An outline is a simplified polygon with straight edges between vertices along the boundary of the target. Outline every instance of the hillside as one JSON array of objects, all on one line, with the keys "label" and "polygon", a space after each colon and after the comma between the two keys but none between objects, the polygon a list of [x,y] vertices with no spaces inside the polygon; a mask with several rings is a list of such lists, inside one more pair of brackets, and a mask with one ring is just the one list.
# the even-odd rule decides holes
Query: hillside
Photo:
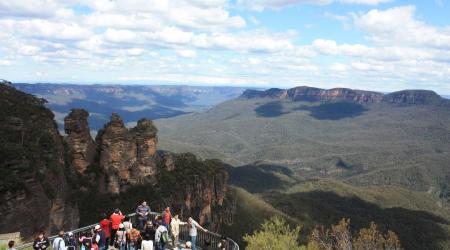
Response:
[{"label": "hillside", "polygon": [[167,86],[131,85],[108,85],[104,84],[100,85],[76,84],[49,84],[43,83],[37,84],[15,83],[14,86],[21,91],[46,99],[48,102],[47,106],[54,112],[56,121],[62,131],[64,117],[68,114],[71,109],[75,108],[88,110],[91,114],[89,122],[93,131],[100,129],[104,123],[108,122],[110,114],[114,112],[119,114],[123,118],[125,123],[130,126],[135,124],[140,118],[145,117],[151,119],[174,117],[183,114],[205,110],[221,102],[237,97],[243,92],[243,88],[222,87]]},{"label": "hillside", "polygon": [[445,102],[432,92],[408,91],[390,94],[380,97],[378,102],[357,102],[340,98],[318,101],[293,100],[277,96],[249,98],[245,96],[218,105],[204,113],[186,115],[169,119],[160,119],[155,122],[160,130],[160,144],[162,148],[178,152],[189,150],[205,158],[215,157],[233,165],[264,164],[288,167],[296,179],[303,180],[320,177],[336,179],[359,186],[378,185],[395,185],[419,191],[428,191],[442,197],[448,197],[448,182],[450,174],[450,109]]},{"label": "hillside", "polygon": [[31,238],[40,230],[44,230],[49,234],[55,234],[60,230],[72,230],[80,226],[98,222],[101,213],[111,213],[115,207],[127,212],[132,211],[146,198],[154,211],[162,211],[164,207],[168,206],[183,219],[193,215],[204,226],[215,231],[223,224],[231,224],[232,202],[227,199],[227,174],[219,160],[202,160],[191,154],[175,154],[165,151],[159,151],[157,147],[157,130],[152,121],[144,118],[139,120],[134,128],[128,129],[118,114],[113,113],[110,120],[97,135],[96,139],[92,140],[88,120],[89,114],[86,110],[74,109],[65,119],[66,138],[60,135],[52,112],[44,105],[46,101],[18,90],[8,83],[0,83],[0,192],[0,215],[2,219],[0,226],[0,233],[20,232],[25,240]]}]

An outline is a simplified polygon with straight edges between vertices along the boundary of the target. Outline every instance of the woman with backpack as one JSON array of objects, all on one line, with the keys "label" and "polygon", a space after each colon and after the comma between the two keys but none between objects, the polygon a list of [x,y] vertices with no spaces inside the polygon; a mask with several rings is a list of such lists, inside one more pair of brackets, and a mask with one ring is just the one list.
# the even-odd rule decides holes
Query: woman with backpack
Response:
[{"label": "woman with backpack", "polygon": [[165,245],[169,243],[169,239],[168,232],[167,228],[161,223],[162,224],[159,224],[156,230],[155,236],[155,240],[156,250],[165,250]]}]

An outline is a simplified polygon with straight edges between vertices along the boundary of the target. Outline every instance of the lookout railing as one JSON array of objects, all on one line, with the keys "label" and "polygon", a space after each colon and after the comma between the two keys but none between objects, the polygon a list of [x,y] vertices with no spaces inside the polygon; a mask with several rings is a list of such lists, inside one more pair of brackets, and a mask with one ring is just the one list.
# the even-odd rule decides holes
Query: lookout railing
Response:
[{"label": "lookout railing", "polygon": [[[211,247],[218,247],[219,242],[223,239],[221,235],[213,232],[206,232],[198,230],[196,245],[200,248],[204,246],[204,244],[207,240],[211,242]],[[93,232],[94,227],[100,223],[96,223],[91,225],[76,229],[71,231],[77,240],[82,234]],[[180,241],[185,242],[189,240],[189,230],[188,225],[180,225],[180,233],[179,237]],[[226,238],[226,250],[239,250],[239,245],[233,240],[229,238]],[[33,242],[29,242],[22,244],[15,248],[18,250],[30,250],[33,246]],[[128,215],[133,225],[137,225],[136,212]],[[50,237],[49,238],[50,244],[52,244],[54,239],[59,236],[55,235]],[[160,213],[152,212],[149,214],[154,217],[155,216],[160,215]]]}]

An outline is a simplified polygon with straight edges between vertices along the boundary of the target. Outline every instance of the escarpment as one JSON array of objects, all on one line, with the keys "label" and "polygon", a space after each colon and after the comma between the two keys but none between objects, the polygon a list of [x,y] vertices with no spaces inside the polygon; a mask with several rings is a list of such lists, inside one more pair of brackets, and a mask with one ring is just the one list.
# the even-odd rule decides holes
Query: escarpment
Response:
[{"label": "escarpment", "polygon": [[70,200],[71,188],[66,178],[65,171],[69,166],[65,165],[63,142],[56,125],[53,113],[44,106],[45,100],[37,98],[19,91],[7,84],[1,82],[0,87],[0,212],[1,216],[0,233],[20,232],[22,237],[29,237],[41,229],[54,234],[61,229],[69,229],[78,226],[79,215],[77,205]]},{"label": "escarpment", "polygon": [[335,101],[346,101],[363,104],[366,103],[382,103],[408,105],[425,105],[429,104],[444,105],[450,106],[450,102],[444,99],[433,91],[423,90],[406,90],[385,94],[378,92],[359,90],[344,88],[323,89],[303,86],[287,89],[280,89],[274,88],[263,91],[255,90],[245,90],[241,97],[242,98],[252,99],[257,98],[267,98],[279,100],[298,101],[308,101],[313,102],[320,101],[324,102]]}]

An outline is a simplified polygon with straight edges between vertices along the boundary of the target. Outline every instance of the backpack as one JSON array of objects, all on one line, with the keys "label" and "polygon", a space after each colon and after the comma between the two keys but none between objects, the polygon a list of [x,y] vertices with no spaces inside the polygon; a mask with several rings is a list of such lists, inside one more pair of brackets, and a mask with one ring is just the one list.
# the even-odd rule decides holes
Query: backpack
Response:
[{"label": "backpack", "polygon": [[161,236],[161,239],[162,243],[167,243],[169,242],[169,238],[167,230],[163,232]]}]

